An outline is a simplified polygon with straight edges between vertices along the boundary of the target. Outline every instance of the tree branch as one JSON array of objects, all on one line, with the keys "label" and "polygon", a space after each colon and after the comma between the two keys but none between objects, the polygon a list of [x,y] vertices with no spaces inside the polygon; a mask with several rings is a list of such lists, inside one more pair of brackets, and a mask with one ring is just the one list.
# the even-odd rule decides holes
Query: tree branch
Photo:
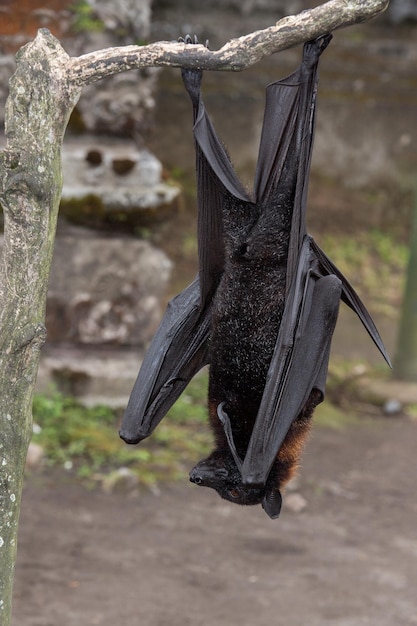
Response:
[{"label": "tree branch", "polygon": [[121,71],[150,66],[198,67],[206,70],[241,71],[258,62],[264,57],[305,42],[332,31],[369,20],[385,10],[390,0],[331,0],[312,9],[293,16],[285,17],[272,26],[229,41],[219,51],[210,51],[203,46],[189,46],[175,42],[160,42],[141,47],[137,46],[116,47],[91,53],[72,59],[69,74],[70,79],[79,85],[86,85]]}]

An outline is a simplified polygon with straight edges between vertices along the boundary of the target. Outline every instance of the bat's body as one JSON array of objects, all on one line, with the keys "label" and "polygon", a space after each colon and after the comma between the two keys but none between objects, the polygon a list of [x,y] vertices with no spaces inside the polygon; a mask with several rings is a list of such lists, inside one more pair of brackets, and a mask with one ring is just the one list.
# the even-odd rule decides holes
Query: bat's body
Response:
[{"label": "bat's body", "polygon": [[356,312],[384,357],[389,361],[378,333],[368,313],[349,283],[307,234],[305,227],[306,196],[313,135],[318,60],[331,38],[327,35],[305,45],[302,64],[291,76],[269,85],[253,197],[249,196],[238,179],[205,111],[200,94],[201,70],[183,70],[183,79],[193,104],[197,161],[199,220],[199,278],[171,302],[142,365],[123,420],[121,435],[128,443],[136,443],[151,433],[195,373],[205,364],[210,363],[209,392],[209,417],[215,436],[216,449],[190,472],[190,478],[194,483],[215,488],[222,497],[240,504],[261,504],[270,517],[278,517],[281,504],[280,490],[295,471],[315,406],[323,400],[331,340],[341,298]]},{"label": "bat's body", "polygon": [[[218,488],[227,499],[246,504],[261,503],[265,495],[265,488],[243,486],[240,472],[234,472],[235,462],[217,411],[220,405],[229,418],[237,455],[243,460],[250,440],[264,391],[267,374],[275,346],[285,304],[287,262],[294,198],[295,176],[288,172],[288,190],[273,189],[266,206],[240,202],[229,194],[223,206],[223,219],[225,250],[224,271],[215,295],[209,349],[210,374],[209,381],[209,415],[216,442],[216,449],[209,459],[199,464],[190,475],[193,481],[210,485],[215,471],[228,467],[229,481],[220,481]],[[294,468],[294,445],[287,445],[269,474],[268,483],[272,489],[287,482]],[[309,419],[301,419],[290,429],[307,433]],[[296,174],[297,162],[291,169]],[[312,414],[313,406],[308,412],[308,418]],[[300,444],[297,436],[296,448]]]}]

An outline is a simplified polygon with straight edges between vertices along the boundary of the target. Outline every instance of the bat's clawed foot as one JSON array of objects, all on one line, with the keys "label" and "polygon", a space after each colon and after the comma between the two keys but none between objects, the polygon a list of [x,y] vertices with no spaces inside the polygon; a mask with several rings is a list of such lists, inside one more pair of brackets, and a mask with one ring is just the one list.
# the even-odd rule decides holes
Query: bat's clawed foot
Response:
[{"label": "bat's clawed foot", "polygon": [[320,54],[326,49],[333,37],[333,36],[330,32],[319,37],[315,40],[315,45],[319,48],[320,52]]},{"label": "bat's clawed foot", "polygon": [[319,57],[329,44],[332,38],[332,34],[325,34],[313,40],[308,42],[304,44],[303,63],[309,67],[317,63]]},{"label": "bat's clawed foot", "polygon": [[[193,103],[196,104],[199,98],[202,78],[202,70],[198,68],[182,68],[181,71],[182,76],[185,87],[190,96]],[[181,43],[184,43],[188,45],[200,45],[197,36],[191,37],[188,33],[185,37],[181,37],[177,40]],[[208,39],[205,44],[205,46],[208,50]]]},{"label": "bat's clawed foot", "polygon": [[[199,45],[198,37],[195,34],[192,38],[191,35],[188,34],[184,36],[186,37],[179,37],[178,40],[179,43],[191,44],[195,45]],[[207,39],[204,45],[208,49],[209,47],[209,42]]]}]

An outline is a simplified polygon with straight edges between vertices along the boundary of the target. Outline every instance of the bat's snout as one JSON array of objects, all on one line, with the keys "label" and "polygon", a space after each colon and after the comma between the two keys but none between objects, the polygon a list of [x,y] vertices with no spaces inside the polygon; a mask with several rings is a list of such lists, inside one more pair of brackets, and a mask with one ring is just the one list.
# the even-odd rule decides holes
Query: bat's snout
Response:
[{"label": "bat's snout", "polygon": [[226,480],[228,476],[227,470],[223,468],[215,468],[203,462],[196,465],[190,472],[189,477],[191,482],[197,485],[214,487]]},{"label": "bat's snout", "polygon": [[189,475],[190,481],[191,482],[197,485],[201,485],[203,481],[203,480],[199,473],[191,471]]}]

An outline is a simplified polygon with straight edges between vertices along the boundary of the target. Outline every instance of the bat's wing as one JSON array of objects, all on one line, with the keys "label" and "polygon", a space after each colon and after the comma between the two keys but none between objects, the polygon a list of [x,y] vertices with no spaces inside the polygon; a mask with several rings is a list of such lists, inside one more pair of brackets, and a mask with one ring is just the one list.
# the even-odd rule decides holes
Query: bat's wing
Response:
[{"label": "bat's wing", "polygon": [[202,72],[198,70],[181,69],[184,83],[193,104],[195,151],[196,155],[197,189],[198,215],[198,238],[199,272],[202,307],[211,300],[217,287],[224,268],[224,246],[222,210],[225,194],[229,194],[248,203],[250,199],[234,170],[229,157],[223,145],[216,134],[201,97],[201,84]]},{"label": "bat's wing", "polygon": [[248,199],[230,163],[228,156],[216,135],[204,107],[200,94],[201,74],[200,70],[182,70],[183,79],[193,104],[197,178],[198,212],[199,277],[186,289],[169,303],[167,310],[146,354],[129,400],[122,422],[120,436],[129,443],[135,443],[149,436],[198,370],[208,363],[208,343],[210,332],[212,301],[224,269],[224,249],[222,219],[222,204],[225,193],[232,193]]},{"label": "bat's wing", "polygon": [[335,274],[342,282],[342,292],[341,299],[356,313],[378,349],[389,366],[392,367],[390,359],[379,333],[370,315],[365,306],[352,286],[346,278],[315,242],[314,240],[311,240],[312,247],[320,265],[320,270],[325,274]]},{"label": "bat's wing", "polygon": [[340,279],[334,275],[322,277],[314,271],[314,254],[311,248],[310,238],[306,237],[300,253],[298,271],[289,291],[276,345],[269,369],[263,396],[242,468],[243,483],[260,485],[265,483],[275,459],[292,423],[297,417],[306,403],[313,388],[320,389],[323,397],[332,335],[336,323],[342,286]]},{"label": "bat's wing", "polygon": [[297,273],[289,291],[274,353],[270,364],[263,396],[246,455],[241,469],[243,482],[247,484],[264,484],[280,448],[293,421],[297,418],[308,399],[313,388],[318,389],[324,398],[325,387],[332,335],[336,323],[340,298],[355,311],[389,365],[390,361],[384,345],[369,313],[357,294],[344,276],[320,249],[311,237],[307,235],[301,249]]},{"label": "bat's wing", "polygon": [[288,259],[286,303],[261,403],[241,471],[243,483],[257,485],[265,484],[271,468],[291,425],[300,413],[314,388],[324,394],[331,340],[337,317],[340,298],[344,300],[357,314],[388,363],[388,357],[380,337],[367,310],[347,280],[305,232],[305,209],[314,127],[318,59],[331,38],[324,37],[308,43],[304,47],[302,64],[291,76],[268,87],[264,124],[255,188],[257,196],[266,197],[274,185],[288,184],[289,175],[296,168],[295,193]]},{"label": "bat's wing", "polygon": [[151,433],[183,391],[191,379],[208,361],[208,340],[210,332],[211,314],[211,306],[202,309],[199,282],[197,278],[193,283],[171,301],[146,354],[133,389],[121,424],[120,435],[127,443],[137,443]]},{"label": "bat's wing", "polygon": [[288,77],[267,87],[267,97],[255,183],[255,197],[267,200],[275,189],[285,191],[289,187],[294,188],[293,208],[287,265],[286,290],[286,303],[259,410],[242,468],[242,482],[249,484],[264,484],[281,445],[292,423],[299,414],[314,387],[324,392],[331,338],[337,317],[341,286],[337,277],[321,278],[314,268],[317,264],[306,232],[305,211],[314,129],[318,63],[321,54],[331,40],[330,34],[304,44],[302,62],[295,72]]},{"label": "bat's wing", "polygon": [[254,186],[254,195],[256,200],[268,204],[268,200],[275,189],[286,189],[289,185],[295,189],[287,266],[287,293],[290,287],[293,277],[297,271],[299,253],[306,233],[305,214],[315,121],[319,57],[331,41],[332,35],[328,34],[306,43],[303,48],[303,57],[300,66],[288,77],[272,83],[267,87],[265,109]]}]

